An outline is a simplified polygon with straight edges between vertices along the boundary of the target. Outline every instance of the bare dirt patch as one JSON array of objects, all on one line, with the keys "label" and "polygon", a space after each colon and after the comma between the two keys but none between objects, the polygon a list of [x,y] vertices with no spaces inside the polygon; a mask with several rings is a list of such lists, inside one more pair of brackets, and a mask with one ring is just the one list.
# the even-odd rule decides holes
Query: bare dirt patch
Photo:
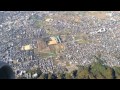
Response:
[{"label": "bare dirt patch", "polygon": [[91,11],[89,12],[85,15],[89,15],[94,17],[98,19],[104,19],[108,18],[108,15],[106,15],[106,12],[102,11]]}]

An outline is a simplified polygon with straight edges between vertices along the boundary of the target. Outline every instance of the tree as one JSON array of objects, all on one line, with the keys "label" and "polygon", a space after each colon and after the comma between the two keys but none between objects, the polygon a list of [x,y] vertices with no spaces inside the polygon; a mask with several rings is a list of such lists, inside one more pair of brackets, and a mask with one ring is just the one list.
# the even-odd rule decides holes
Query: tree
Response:
[{"label": "tree", "polygon": [[61,74],[63,73],[57,73],[58,80],[59,79],[61,79]]},{"label": "tree", "polygon": [[114,68],[115,77],[116,79],[120,79],[120,67],[114,67],[113,70]]},{"label": "tree", "polygon": [[95,78],[91,72],[90,74],[89,72],[88,79],[95,79]]},{"label": "tree", "polygon": [[107,67],[105,75],[106,80],[107,79],[114,79],[115,78],[113,69],[111,67]]},{"label": "tree", "polygon": [[36,72],[37,72],[39,78],[42,73],[42,70],[41,72],[40,68],[37,68]]},{"label": "tree", "polygon": [[65,77],[66,75],[66,79],[72,79],[72,74],[70,73],[66,73]]},{"label": "tree", "polygon": [[113,75],[114,74],[113,69],[107,66],[103,65],[99,62],[95,62],[97,63],[93,63],[93,65],[91,65],[91,70],[90,71],[93,75],[93,77],[94,75],[96,79],[110,79],[114,78]]},{"label": "tree", "polygon": [[39,78],[38,76],[38,79],[44,79],[44,74],[41,74]]},{"label": "tree", "polygon": [[57,79],[57,76],[54,72],[51,76],[51,79]]},{"label": "tree", "polygon": [[57,76],[58,78],[56,79],[66,79],[65,74],[66,73],[58,73]]},{"label": "tree", "polygon": [[43,72],[40,76],[40,77],[37,78],[39,79],[48,79],[48,74],[44,73]]},{"label": "tree", "polygon": [[72,75],[75,80],[77,76],[77,72],[79,71],[75,70],[73,72],[72,70]]},{"label": "tree", "polygon": [[48,73],[44,74],[44,79],[48,79],[48,74],[46,74]]},{"label": "tree", "polygon": [[76,71],[74,71],[74,76],[76,73],[76,79],[88,79],[92,77],[89,75],[90,74],[89,71],[90,66],[89,68],[89,66],[83,67],[85,66],[78,66],[78,70]]},{"label": "tree", "polygon": [[65,74],[63,74],[65,73],[61,74],[61,79],[65,79]]},{"label": "tree", "polygon": [[77,78],[78,79],[88,79],[89,73],[87,69],[85,69],[81,71],[78,71]]},{"label": "tree", "polygon": [[48,75],[48,79],[51,79],[52,75],[50,72]]}]

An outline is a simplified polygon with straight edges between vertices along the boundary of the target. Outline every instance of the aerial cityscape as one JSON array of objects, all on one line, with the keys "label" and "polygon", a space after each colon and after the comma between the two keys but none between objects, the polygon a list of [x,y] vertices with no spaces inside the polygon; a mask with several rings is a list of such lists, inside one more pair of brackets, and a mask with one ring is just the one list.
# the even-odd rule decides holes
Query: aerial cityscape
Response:
[{"label": "aerial cityscape", "polygon": [[16,79],[116,79],[120,78],[120,11],[0,11],[0,61],[4,62],[10,65],[14,71]]}]

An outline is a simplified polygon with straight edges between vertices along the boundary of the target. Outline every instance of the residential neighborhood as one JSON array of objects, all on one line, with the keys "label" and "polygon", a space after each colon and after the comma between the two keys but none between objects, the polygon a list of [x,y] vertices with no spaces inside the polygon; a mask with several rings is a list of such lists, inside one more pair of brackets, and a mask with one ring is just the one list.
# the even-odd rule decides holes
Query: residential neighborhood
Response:
[{"label": "residential neighborhood", "polygon": [[35,71],[39,68],[40,69],[42,73],[51,73],[70,72],[74,70],[78,69],[78,65],[85,66],[89,65],[94,62],[96,61],[94,57],[95,56],[99,56],[99,58],[103,61],[105,66],[106,65],[112,67],[116,66],[120,68],[120,16],[120,12],[118,11],[60,11],[62,12],[56,11],[0,11],[0,60],[5,62],[8,63],[14,70],[17,78],[23,76],[27,78],[35,78],[39,75],[35,72],[31,74],[31,71]]}]

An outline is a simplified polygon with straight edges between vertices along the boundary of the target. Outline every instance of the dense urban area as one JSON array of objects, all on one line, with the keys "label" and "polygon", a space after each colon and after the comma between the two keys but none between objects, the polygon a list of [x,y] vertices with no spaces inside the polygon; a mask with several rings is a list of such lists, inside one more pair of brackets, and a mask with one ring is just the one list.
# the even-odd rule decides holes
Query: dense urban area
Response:
[{"label": "dense urban area", "polygon": [[111,79],[120,78],[120,11],[0,11],[0,60],[5,62],[9,64],[13,69],[17,78],[22,79],[22,78],[31,79],[104,79]]}]

